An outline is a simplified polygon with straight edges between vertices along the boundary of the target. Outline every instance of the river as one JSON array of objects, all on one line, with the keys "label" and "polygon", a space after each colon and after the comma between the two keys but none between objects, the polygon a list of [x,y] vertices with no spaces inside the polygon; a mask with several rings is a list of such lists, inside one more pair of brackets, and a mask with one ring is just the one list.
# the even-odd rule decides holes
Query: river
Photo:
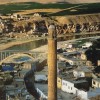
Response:
[{"label": "river", "polygon": [[42,40],[38,40],[25,43],[17,45],[11,47],[6,49],[7,50],[21,50],[28,51],[39,47],[43,45],[47,44],[47,39],[40,39]]},{"label": "river", "polygon": [[[41,40],[37,40],[28,42],[21,44],[15,45],[8,48],[5,50],[21,50],[28,51],[39,47],[47,44],[47,39],[39,39]],[[59,41],[65,41],[67,40],[61,37],[60,37],[56,40]]]}]

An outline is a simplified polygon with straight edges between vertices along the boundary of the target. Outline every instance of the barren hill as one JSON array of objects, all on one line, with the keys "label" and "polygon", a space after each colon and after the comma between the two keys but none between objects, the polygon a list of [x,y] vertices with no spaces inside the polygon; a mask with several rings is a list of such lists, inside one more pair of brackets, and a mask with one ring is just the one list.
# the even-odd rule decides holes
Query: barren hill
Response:
[{"label": "barren hill", "polygon": [[60,2],[66,2],[75,4],[78,3],[95,3],[100,2],[100,0],[0,0],[1,5],[2,3],[6,3],[19,2],[33,2],[46,3],[50,3],[53,2],[51,3]]}]

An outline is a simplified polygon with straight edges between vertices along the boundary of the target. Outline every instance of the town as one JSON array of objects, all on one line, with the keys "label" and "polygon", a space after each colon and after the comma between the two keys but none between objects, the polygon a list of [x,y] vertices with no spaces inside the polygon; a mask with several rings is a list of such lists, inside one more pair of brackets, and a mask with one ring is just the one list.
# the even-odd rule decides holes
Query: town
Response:
[{"label": "town", "polygon": [[[47,14],[42,14],[37,12],[30,15],[20,14],[16,13],[3,15],[2,13],[0,16],[0,100],[48,100],[48,85],[51,80],[49,80],[48,73],[50,69],[48,66],[56,65],[57,73],[56,77],[57,93],[57,100],[100,100],[100,13],[90,14],[71,15],[67,16],[56,17],[52,17]],[[25,43],[30,43],[32,47],[34,45],[30,42],[35,41],[44,40],[39,42],[40,46],[33,44],[35,45],[33,49],[28,49],[23,51]],[[55,44],[51,47],[49,43],[54,43],[52,42],[53,39]],[[54,46],[54,51],[52,54],[50,47],[52,48]],[[55,62],[52,62],[52,57],[55,57]],[[21,50],[19,47],[20,44],[23,49]],[[44,42],[44,47],[42,47],[42,42]],[[19,49],[14,51],[12,48]],[[49,44],[49,47],[46,45]],[[28,46],[25,48],[29,48]],[[48,39],[48,44],[47,42]],[[56,58],[57,55],[57,60]]]}]

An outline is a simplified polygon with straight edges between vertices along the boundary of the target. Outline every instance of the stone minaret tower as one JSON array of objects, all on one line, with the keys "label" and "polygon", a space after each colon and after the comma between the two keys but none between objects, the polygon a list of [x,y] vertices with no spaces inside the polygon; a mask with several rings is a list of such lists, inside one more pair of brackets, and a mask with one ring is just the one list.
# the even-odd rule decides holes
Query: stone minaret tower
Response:
[{"label": "stone minaret tower", "polygon": [[49,35],[48,40],[48,100],[57,100],[57,39],[56,30],[54,25],[50,25],[48,29],[48,37]]}]

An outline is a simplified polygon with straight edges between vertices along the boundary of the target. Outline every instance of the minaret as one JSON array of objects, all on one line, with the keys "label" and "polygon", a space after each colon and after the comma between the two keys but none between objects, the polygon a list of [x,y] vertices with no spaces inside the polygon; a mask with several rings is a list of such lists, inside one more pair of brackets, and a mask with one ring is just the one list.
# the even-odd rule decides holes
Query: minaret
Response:
[{"label": "minaret", "polygon": [[56,30],[54,25],[50,25],[48,29],[48,100],[57,100],[57,39]]}]

